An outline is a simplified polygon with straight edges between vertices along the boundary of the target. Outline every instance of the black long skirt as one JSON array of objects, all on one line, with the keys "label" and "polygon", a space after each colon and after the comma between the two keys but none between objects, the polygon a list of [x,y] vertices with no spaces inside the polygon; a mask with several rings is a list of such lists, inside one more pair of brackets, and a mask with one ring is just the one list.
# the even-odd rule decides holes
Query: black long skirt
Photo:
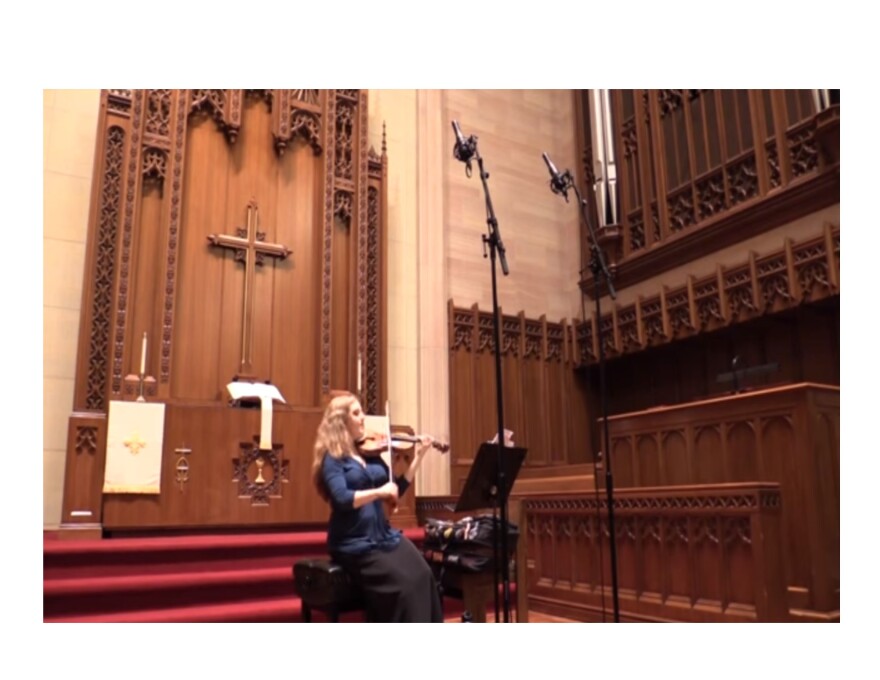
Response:
[{"label": "black long skirt", "polygon": [[435,578],[430,567],[413,543],[402,535],[399,545],[391,551],[376,550],[363,555],[334,555],[334,559],[348,571],[363,590],[365,599],[367,620],[371,622],[443,622],[442,607]]}]

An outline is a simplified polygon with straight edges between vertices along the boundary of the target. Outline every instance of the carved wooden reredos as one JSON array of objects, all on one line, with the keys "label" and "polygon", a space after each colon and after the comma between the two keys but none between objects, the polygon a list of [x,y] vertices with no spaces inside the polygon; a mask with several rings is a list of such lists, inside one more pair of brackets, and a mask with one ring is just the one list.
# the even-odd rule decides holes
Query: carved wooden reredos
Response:
[{"label": "carved wooden reredos", "polygon": [[368,149],[366,92],[359,90],[104,90],[102,94],[86,270],[74,411],[106,412],[110,400],[124,398],[126,375],[138,372],[143,334],[148,333],[146,374],[155,378],[155,399],[179,404],[225,401],[225,384],[237,374],[274,382],[292,407],[316,407],[331,388],[357,389],[359,365],[366,405],[375,412],[385,400],[384,342],[385,154]]}]

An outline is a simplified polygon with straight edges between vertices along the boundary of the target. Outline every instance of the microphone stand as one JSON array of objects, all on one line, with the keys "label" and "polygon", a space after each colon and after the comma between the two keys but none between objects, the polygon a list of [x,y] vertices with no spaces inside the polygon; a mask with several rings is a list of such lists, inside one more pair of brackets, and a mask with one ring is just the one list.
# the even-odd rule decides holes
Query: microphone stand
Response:
[{"label": "microphone stand", "polygon": [[567,187],[573,188],[576,194],[583,218],[589,231],[591,256],[589,265],[593,275],[599,351],[599,368],[600,394],[603,428],[603,442],[605,461],[606,496],[607,500],[614,622],[620,623],[616,538],[614,514],[612,461],[609,438],[608,407],[603,335],[601,316],[599,281],[600,275],[604,278],[610,297],[615,300],[616,293],[594,229],[584,200],[570,172],[566,172]]},{"label": "microphone stand", "polygon": [[[497,507],[500,513],[500,530],[497,523],[493,545],[495,567],[494,572],[495,621],[499,622],[498,566],[501,566],[503,613],[505,623],[510,622],[510,587],[508,533],[508,501],[506,492],[504,455],[505,443],[503,416],[503,399],[500,331],[501,323],[497,292],[496,255],[500,262],[504,276],[509,275],[504,246],[500,234],[487,182],[489,175],[484,169],[483,160],[477,148],[476,137],[472,136],[467,141],[467,152],[472,152],[478,164],[486,201],[488,233],[482,236],[485,257],[488,244],[491,268],[495,353],[496,389],[498,424],[497,473],[496,484],[491,494],[494,502],[493,518]],[[470,176],[470,157],[457,157],[468,164],[468,176]]]}]

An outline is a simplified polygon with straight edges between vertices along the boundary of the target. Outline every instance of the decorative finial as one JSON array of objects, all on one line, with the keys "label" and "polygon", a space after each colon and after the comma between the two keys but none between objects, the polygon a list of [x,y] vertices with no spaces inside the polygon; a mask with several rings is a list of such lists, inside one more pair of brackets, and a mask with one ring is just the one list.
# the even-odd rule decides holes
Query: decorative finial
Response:
[{"label": "decorative finial", "polygon": [[386,131],[386,123],[383,119],[382,147],[382,155],[384,158],[387,154]]}]

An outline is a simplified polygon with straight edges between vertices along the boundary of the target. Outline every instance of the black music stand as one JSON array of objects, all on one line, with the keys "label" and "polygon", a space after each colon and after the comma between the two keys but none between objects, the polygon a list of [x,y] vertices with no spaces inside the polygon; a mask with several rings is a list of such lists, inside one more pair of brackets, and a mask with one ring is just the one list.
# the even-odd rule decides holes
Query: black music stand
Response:
[{"label": "black music stand", "polygon": [[504,462],[504,490],[498,490],[497,485],[499,475],[498,464],[498,445],[493,443],[483,443],[479,449],[455,508],[455,512],[459,512],[498,507],[501,501],[506,502],[514,482],[526,455],[527,449],[523,447],[503,446]]},{"label": "black music stand", "polygon": [[[455,508],[455,513],[481,509],[492,508],[493,524],[496,528],[493,543],[495,621],[500,622],[499,591],[499,565],[501,569],[506,623],[509,616],[509,604],[510,581],[509,567],[510,555],[499,558],[508,548],[508,527],[503,525],[507,518],[506,507],[508,498],[514,482],[528,451],[525,447],[502,446],[500,452],[498,443],[482,443],[470,469],[463,489]],[[499,460],[503,460],[503,475],[499,475]],[[499,508],[503,509],[500,522],[498,515]],[[504,487],[499,489],[499,478]]]}]

